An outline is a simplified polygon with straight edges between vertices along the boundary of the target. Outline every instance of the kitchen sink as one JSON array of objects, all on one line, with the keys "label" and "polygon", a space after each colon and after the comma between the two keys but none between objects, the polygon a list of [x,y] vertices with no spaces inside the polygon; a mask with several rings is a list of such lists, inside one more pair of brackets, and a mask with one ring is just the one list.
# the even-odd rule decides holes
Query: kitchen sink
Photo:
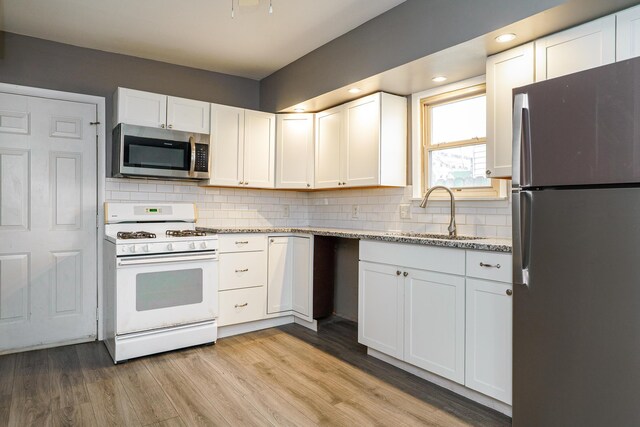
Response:
[{"label": "kitchen sink", "polygon": [[450,236],[446,234],[425,233],[407,232],[402,232],[400,233],[390,233],[392,234],[400,236],[412,237],[421,238],[438,239],[449,240],[458,240],[462,241],[467,240],[476,240],[483,239],[483,237],[469,236]]}]

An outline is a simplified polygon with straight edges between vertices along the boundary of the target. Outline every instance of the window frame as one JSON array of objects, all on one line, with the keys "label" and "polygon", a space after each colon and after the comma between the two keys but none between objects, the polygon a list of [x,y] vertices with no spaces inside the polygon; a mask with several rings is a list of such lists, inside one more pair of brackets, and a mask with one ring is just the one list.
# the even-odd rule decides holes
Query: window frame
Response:
[{"label": "window frame", "polygon": [[[467,141],[460,141],[444,144],[428,144],[431,128],[429,124],[429,106],[434,106],[486,94],[486,84],[483,76],[414,94],[412,98],[414,123],[413,128],[413,154],[419,158],[414,163],[413,182],[420,185],[414,185],[413,195],[415,199],[422,197],[427,190],[429,160],[428,156],[430,152],[440,149],[481,144],[487,144],[487,138],[472,139]],[[473,187],[452,189],[458,200],[490,200],[505,199],[507,195],[507,184],[506,180],[491,179],[491,187]],[[448,195],[443,191],[436,191],[431,198],[438,199],[448,199]]]}]

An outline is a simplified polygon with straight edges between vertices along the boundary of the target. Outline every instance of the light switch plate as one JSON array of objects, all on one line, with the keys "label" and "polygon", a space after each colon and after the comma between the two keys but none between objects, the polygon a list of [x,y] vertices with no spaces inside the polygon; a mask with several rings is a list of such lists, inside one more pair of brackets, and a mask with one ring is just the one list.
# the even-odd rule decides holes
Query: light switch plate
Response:
[{"label": "light switch plate", "polygon": [[359,218],[360,211],[359,206],[360,205],[352,205],[352,218],[356,219]]},{"label": "light switch plate", "polygon": [[409,204],[401,204],[400,207],[400,218],[403,219],[411,219],[411,205]]}]

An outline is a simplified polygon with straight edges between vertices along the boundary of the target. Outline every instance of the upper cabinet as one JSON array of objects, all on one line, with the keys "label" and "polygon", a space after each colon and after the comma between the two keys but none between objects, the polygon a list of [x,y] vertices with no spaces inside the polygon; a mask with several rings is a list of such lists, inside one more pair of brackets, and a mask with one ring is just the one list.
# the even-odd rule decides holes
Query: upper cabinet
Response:
[{"label": "upper cabinet", "polygon": [[114,95],[114,126],[120,123],[124,123],[142,126],[166,128],[180,131],[204,134],[209,134],[210,129],[209,114],[209,103],[130,89],[118,88]]},{"label": "upper cabinet", "polygon": [[276,188],[289,189],[309,189],[313,187],[314,177],[314,114],[278,114],[276,124]]},{"label": "upper cabinet", "polygon": [[236,187],[275,188],[275,115],[268,113],[215,104],[211,104],[211,178],[203,184],[209,185]]},{"label": "upper cabinet", "polygon": [[511,176],[512,152],[512,89],[529,84],[534,82],[534,43],[527,44],[487,58],[486,67],[487,123],[487,176],[491,178],[505,178]]},{"label": "upper cabinet", "polygon": [[635,57],[640,56],[640,5],[635,7],[625,10],[616,14],[616,60],[619,61],[629,59]]},{"label": "upper cabinet", "polygon": [[406,118],[407,110],[405,98],[383,93],[376,93],[316,114],[315,179],[315,188],[333,188],[375,186],[406,186]]},{"label": "upper cabinet", "polygon": [[541,39],[535,41],[536,51],[536,81],[540,81],[561,76],[615,62],[616,58],[616,16],[610,15]]}]

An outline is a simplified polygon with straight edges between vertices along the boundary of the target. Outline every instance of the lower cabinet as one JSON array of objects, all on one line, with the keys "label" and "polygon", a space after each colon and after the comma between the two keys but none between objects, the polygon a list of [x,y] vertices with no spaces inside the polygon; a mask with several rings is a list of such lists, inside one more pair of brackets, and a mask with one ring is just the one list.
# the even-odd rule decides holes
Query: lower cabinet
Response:
[{"label": "lower cabinet", "polygon": [[465,385],[470,388],[493,397],[511,405],[512,399],[512,284],[467,278],[466,283],[466,366]]},{"label": "lower cabinet", "polygon": [[419,270],[407,269],[404,287],[405,291],[404,305],[405,311],[404,329],[405,337],[404,361],[462,384],[465,379],[464,365],[465,359],[465,277]]},{"label": "lower cabinet", "polygon": [[403,359],[404,349],[403,345],[404,331],[404,280],[399,269],[388,265],[360,261],[359,268],[358,341],[362,344],[399,359]]},{"label": "lower cabinet", "polygon": [[256,287],[236,289],[219,292],[219,313],[218,326],[225,326],[259,320],[264,318],[266,301],[265,286]]},{"label": "lower cabinet", "polygon": [[295,315],[312,322],[312,291],[311,238],[307,237],[288,236],[282,237],[269,237],[267,291],[267,314],[271,314],[294,310]]}]

